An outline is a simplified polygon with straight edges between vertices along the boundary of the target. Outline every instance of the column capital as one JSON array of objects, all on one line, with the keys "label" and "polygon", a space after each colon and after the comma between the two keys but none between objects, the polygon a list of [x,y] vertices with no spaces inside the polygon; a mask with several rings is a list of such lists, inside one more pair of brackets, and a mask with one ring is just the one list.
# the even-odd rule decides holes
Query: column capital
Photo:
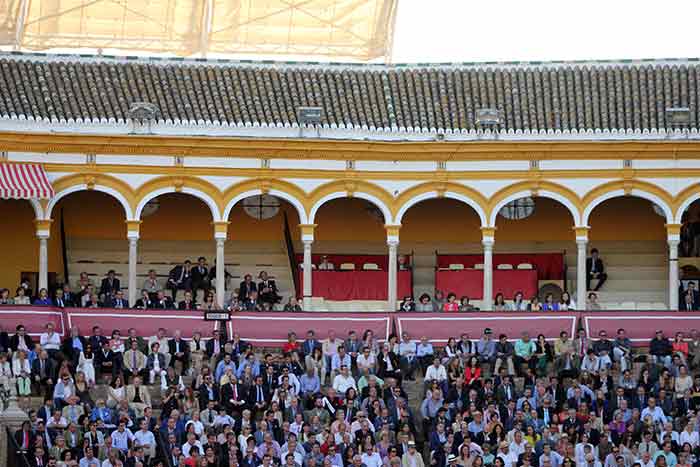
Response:
[{"label": "column capital", "polygon": [[401,224],[385,224],[385,229],[387,233],[387,243],[390,245],[399,243],[399,235],[401,227]]},{"label": "column capital", "polygon": [[50,238],[50,233],[51,223],[54,221],[51,219],[35,219],[34,222],[36,229],[36,233],[37,237],[42,238]]},{"label": "column capital", "polygon": [[573,229],[575,233],[577,243],[583,241],[587,242],[588,240],[588,233],[590,229],[590,227],[586,226],[574,226]]},{"label": "column capital", "polygon": [[314,232],[317,224],[300,224],[299,227],[301,234],[302,241],[304,242],[308,241],[313,242],[314,238]]},{"label": "column capital", "polygon": [[227,233],[230,222],[226,221],[216,221],[211,223],[214,227],[214,236],[217,240],[221,239],[225,240],[227,237]]},{"label": "column capital", "polygon": [[667,235],[668,243],[673,242],[677,243],[680,242],[680,232],[683,224],[665,224]]},{"label": "column capital", "polygon": [[480,229],[482,233],[482,239],[485,240],[490,237],[492,244],[494,240],[497,227],[493,226],[495,227],[481,227]]},{"label": "column capital", "polygon": [[140,228],[141,220],[126,220],[125,222],[127,226],[127,239],[138,239],[140,234]]}]

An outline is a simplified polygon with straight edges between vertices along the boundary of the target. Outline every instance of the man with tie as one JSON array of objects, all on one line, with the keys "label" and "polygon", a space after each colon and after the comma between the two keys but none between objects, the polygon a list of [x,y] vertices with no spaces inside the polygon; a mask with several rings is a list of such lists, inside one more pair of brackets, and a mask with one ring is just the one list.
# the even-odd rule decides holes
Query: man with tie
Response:
[{"label": "man with tie", "polygon": [[179,310],[197,310],[197,304],[193,299],[192,292],[188,290],[189,291],[185,291],[183,300],[179,302],[178,307]]},{"label": "man with tie", "polygon": [[111,298],[106,301],[106,306],[111,308],[120,309],[128,309],[129,305],[128,300],[124,298],[124,292],[121,290],[117,290]]},{"label": "man with tie", "polygon": [[180,375],[187,370],[189,358],[189,344],[182,339],[180,330],[175,330],[173,335],[174,337],[168,342],[169,352],[171,356],[170,362],[170,366],[174,368]]},{"label": "man with tie", "polygon": [[322,343],[315,338],[315,333],[313,330],[309,330],[304,341],[302,345],[302,349],[303,355],[311,355],[315,348],[322,348]]},{"label": "man with tie", "polygon": [[207,356],[210,360],[210,368],[216,368],[222,355],[225,343],[221,337],[221,332],[215,329],[212,333],[212,338],[207,341],[206,346],[206,352]]},{"label": "man with tie", "polygon": [[123,359],[123,367],[125,383],[128,383],[130,377],[137,377],[135,376],[145,377],[146,373],[146,356],[138,349],[138,340],[131,340],[130,343],[129,349],[124,352]]},{"label": "man with tie", "polygon": [[257,287],[257,289],[260,298],[260,302],[264,303],[268,303],[273,305],[279,302],[281,298],[278,294],[278,290],[276,284],[274,280],[269,278],[266,271],[261,271],[259,275],[260,282]]},{"label": "man with tie", "polygon": [[102,298],[102,300],[108,302],[110,298],[116,294],[120,289],[120,282],[118,278],[116,278],[116,274],[115,270],[109,270],[106,277],[102,280],[100,288],[99,294]]},{"label": "man with tie", "polygon": [[173,309],[173,301],[169,297],[165,296],[164,291],[161,290],[156,293],[156,300],[152,304],[153,309]]},{"label": "man with tie", "polygon": [[63,408],[62,413],[63,418],[65,418],[68,423],[78,424],[80,417],[84,414],[84,410],[82,406],[78,405],[79,399],[77,396],[73,396],[68,399],[68,405]]},{"label": "man with tie", "polygon": [[37,359],[34,360],[31,367],[32,375],[32,379],[39,388],[47,388],[53,385],[54,379],[54,372],[55,366],[53,362],[49,357],[47,351],[41,351]]},{"label": "man with tie", "polygon": [[192,276],[193,272],[190,260],[185,260],[183,264],[176,266],[170,271],[168,281],[167,283],[172,295],[172,300],[175,301],[176,299],[177,290],[192,290],[192,283],[193,279]]},{"label": "man with tie", "polygon": [[31,423],[29,420],[25,420],[22,424],[21,429],[15,432],[14,436],[16,443],[19,448],[25,455],[29,452],[31,447],[34,446],[35,435],[32,431]]},{"label": "man with tie", "polygon": [[71,302],[66,300],[63,289],[60,288],[55,291],[54,295],[53,304],[55,307],[62,308],[75,306]]},{"label": "man with tie", "polygon": [[34,450],[34,454],[30,459],[30,463],[31,467],[43,467],[47,465],[48,458],[46,453],[43,447],[38,446]]},{"label": "man with tie", "polygon": [[592,279],[597,279],[596,287],[592,290],[598,291],[606,281],[608,277],[605,271],[604,263],[600,258],[598,249],[594,248],[591,251],[591,256],[586,259],[586,291],[591,290],[590,284]]},{"label": "man with tie", "polygon": [[264,385],[262,376],[257,376],[255,379],[255,383],[250,389],[248,397],[248,402],[252,405],[251,408],[253,412],[253,419],[259,414],[264,412],[267,406],[268,400],[268,393]]},{"label": "man with tie", "polygon": [[206,261],[206,258],[202,256],[198,257],[197,265],[193,268],[192,279],[192,290],[195,295],[195,299],[198,290],[203,290],[203,297],[206,297],[208,293],[211,286],[209,278],[209,272]]},{"label": "man with tie", "polygon": [[235,375],[232,375],[228,384],[225,385],[222,389],[222,400],[228,414],[237,417],[247,404],[246,397],[243,386],[239,384]]}]

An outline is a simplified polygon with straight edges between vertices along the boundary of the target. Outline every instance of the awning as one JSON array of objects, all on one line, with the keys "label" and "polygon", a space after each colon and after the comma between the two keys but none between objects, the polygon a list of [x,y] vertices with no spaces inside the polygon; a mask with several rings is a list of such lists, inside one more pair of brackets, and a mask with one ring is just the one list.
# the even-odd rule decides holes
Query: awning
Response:
[{"label": "awning", "polygon": [[33,198],[46,199],[53,197],[54,191],[48,179],[46,172],[40,164],[18,164],[2,163],[0,166],[0,198],[5,199],[29,199]]}]

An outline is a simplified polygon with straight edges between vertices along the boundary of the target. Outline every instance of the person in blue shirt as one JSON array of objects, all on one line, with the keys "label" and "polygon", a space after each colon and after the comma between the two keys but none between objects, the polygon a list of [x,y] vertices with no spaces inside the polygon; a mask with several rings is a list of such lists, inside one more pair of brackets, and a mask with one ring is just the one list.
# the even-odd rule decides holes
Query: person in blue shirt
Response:
[{"label": "person in blue shirt", "polygon": [[35,300],[33,304],[36,306],[51,306],[53,305],[52,301],[49,297],[47,289],[43,288],[41,289],[40,289],[38,297]]},{"label": "person in blue shirt", "polygon": [[316,394],[320,393],[320,380],[315,371],[313,367],[309,367],[306,372],[301,376],[300,381],[300,391],[299,396],[304,400],[305,404],[314,398]]}]

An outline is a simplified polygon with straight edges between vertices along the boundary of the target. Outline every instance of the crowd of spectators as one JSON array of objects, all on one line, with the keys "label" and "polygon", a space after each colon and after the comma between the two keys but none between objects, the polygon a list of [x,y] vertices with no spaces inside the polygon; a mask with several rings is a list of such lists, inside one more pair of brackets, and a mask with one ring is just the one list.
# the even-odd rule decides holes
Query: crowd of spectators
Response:
[{"label": "crowd of spectators", "polygon": [[[250,274],[246,274],[243,281],[229,294],[223,308],[216,302],[216,286],[215,267],[209,268],[205,258],[200,256],[196,264],[186,260],[171,270],[166,281],[162,281],[155,270],[150,270],[141,287],[139,297],[134,303],[129,303],[116,272],[111,269],[97,287],[86,272],[82,272],[74,289],[67,283],[57,286],[52,293],[42,287],[35,296],[28,280],[23,280],[12,298],[8,288],[0,289],[0,305],[26,305],[87,308],[211,310],[250,311],[270,311],[274,309],[282,309],[286,311],[302,311],[300,301],[294,296],[290,297],[284,306],[279,305],[282,299],[276,281],[268,275],[266,271],[261,271],[256,282]],[[200,290],[202,299],[198,301]],[[228,280],[231,274],[225,273]]]},{"label": "crowd of spectators", "polygon": [[[530,311],[534,312],[545,311],[570,311],[578,309],[576,304],[568,292],[562,292],[557,300],[553,293],[546,293],[542,302],[536,294],[527,300],[522,292],[517,291],[509,302],[502,292],[496,293],[492,307],[493,311]],[[457,297],[456,293],[450,292],[446,293],[437,289],[432,297],[426,293],[421,294],[416,302],[412,296],[405,296],[399,306],[399,311],[414,312],[469,312],[480,311],[479,307],[473,304],[468,296]],[[592,291],[587,294],[588,299],[586,305],[586,310],[596,310],[601,309],[597,293]]]},{"label": "crowd of spectators", "polygon": [[[0,333],[0,385],[16,390],[21,406],[30,417],[13,438],[31,466],[130,467],[153,465],[174,466],[399,467],[484,467],[699,467],[700,377],[691,375],[700,363],[700,335],[694,330],[688,339],[680,332],[671,341],[659,331],[648,344],[648,352],[635,352],[623,328],[612,339],[603,331],[593,339],[580,329],[575,337],[564,331],[554,342],[538,337],[496,335],[489,327],[476,339],[464,334],[437,349],[426,336],[393,335],[382,343],[369,331],[317,336],[311,329],[302,341],[292,332],[281,350],[264,354],[234,334],[230,338],[218,332],[184,341],[180,332],[161,329],[154,336],[144,336],[132,327],[124,337],[116,330],[106,337],[97,325],[85,336],[76,327],[62,340],[50,323],[36,341],[19,324],[13,334]],[[31,406],[32,395],[45,401],[41,407]]]}]

